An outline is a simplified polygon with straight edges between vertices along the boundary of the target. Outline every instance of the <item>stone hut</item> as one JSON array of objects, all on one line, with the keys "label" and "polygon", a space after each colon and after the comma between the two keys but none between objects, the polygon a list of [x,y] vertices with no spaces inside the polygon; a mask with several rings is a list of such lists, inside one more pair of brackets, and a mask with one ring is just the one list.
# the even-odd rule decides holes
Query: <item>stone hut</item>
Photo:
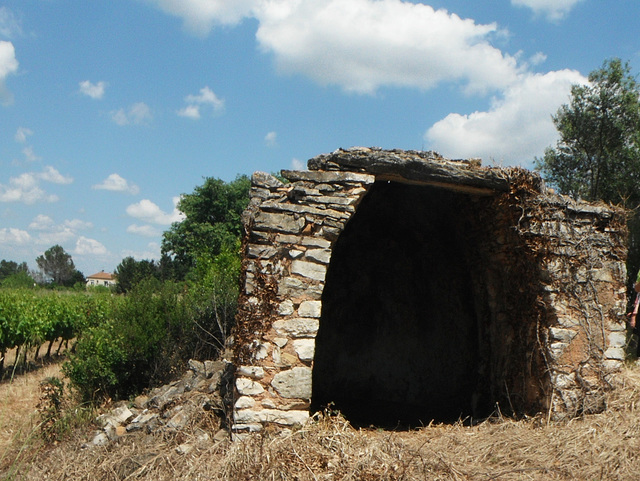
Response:
[{"label": "stone hut", "polygon": [[234,429],[256,432],[269,423],[287,426],[304,423],[317,409],[338,409],[356,425],[407,426],[469,418],[481,419],[495,413],[529,415],[542,412],[556,419],[604,409],[604,394],[624,359],[626,294],[626,211],[609,205],[576,202],[547,190],[537,173],[517,168],[482,167],[477,160],[451,161],[431,152],[351,148],[309,159],[307,171],[282,171],[288,184],[260,171],[253,175],[250,204],[244,215],[242,290],[234,338],[235,372]]}]

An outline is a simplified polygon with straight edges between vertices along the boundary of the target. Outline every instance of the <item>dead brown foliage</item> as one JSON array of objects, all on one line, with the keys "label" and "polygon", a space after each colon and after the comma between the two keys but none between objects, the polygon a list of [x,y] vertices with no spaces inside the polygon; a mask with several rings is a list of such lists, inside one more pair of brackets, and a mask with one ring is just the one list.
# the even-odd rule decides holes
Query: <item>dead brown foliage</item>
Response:
[{"label": "dead brown foliage", "polygon": [[340,416],[322,416],[303,428],[292,431],[269,430],[234,442],[214,437],[219,428],[217,420],[205,413],[187,429],[178,432],[150,435],[139,433],[125,435],[119,441],[103,447],[80,448],[91,436],[90,430],[78,431],[71,439],[53,446],[35,443],[24,445],[20,454],[25,461],[17,470],[5,465],[0,475],[3,479],[30,480],[349,480],[465,480],[481,481],[500,480],[638,480],[638,454],[640,450],[640,367],[624,368],[617,388],[607,396],[608,411],[564,422],[550,422],[543,416],[516,421],[498,416],[472,427],[460,423],[452,425],[433,425],[409,432],[394,432],[369,429],[355,430]]}]

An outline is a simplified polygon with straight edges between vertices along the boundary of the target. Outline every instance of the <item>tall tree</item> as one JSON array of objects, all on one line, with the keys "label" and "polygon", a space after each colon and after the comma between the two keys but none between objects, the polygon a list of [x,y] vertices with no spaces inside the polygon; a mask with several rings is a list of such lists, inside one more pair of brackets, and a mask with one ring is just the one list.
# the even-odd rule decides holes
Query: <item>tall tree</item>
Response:
[{"label": "tall tree", "polygon": [[542,159],[537,159],[537,165],[545,179],[565,194],[586,200],[602,200],[624,205],[635,210],[640,204],[640,87],[633,76],[628,62],[624,63],[618,58],[606,61],[600,69],[590,72],[588,85],[574,85],[571,90],[571,103],[561,106],[553,120],[560,136],[555,148],[548,148]]},{"label": "tall tree", "polygon": [[20,273],[28,273],[28,267],[26,262],[18,263],[14,261],[9,261],[2,259],[0,262],[0,280],[13,275]]},{"label": "tall tree", "polygon": [[228,183],[216,178],[206,178],[204,184],[195,188],[194,193],[183,195],[178,205],[179,210],[184,213],[185,217],[181,222],[174,223],[163,235],[162,252],[171,257],[184,267],[182,272],[195,266],[196,259],[201,256],[216,256],[226,247],[233,246],[242,233],[241,217],[243,210],[247,207],[249,199],[250,179],[243,175],[238,177],[233,181]]},{"label": "tall tree", "polygon": [[38,266],[53,283],[59,285],[67,285],[76,275],[76,270],[71,255],[65,252],[63,248],[59,245],[55,245],[44,252],[44,254],[36,258],[36,262]]},{"label": "tall tree", "polygon": [[152,277],[160,279],[161,276],[160,265],[152,260],[145,260],[137,261],[130,256],[123,259],[120,264],[116,267],[115,273],[118,280],[116,287],[116,292],[123,293],[129,292],[132,288],[143,280]]}]

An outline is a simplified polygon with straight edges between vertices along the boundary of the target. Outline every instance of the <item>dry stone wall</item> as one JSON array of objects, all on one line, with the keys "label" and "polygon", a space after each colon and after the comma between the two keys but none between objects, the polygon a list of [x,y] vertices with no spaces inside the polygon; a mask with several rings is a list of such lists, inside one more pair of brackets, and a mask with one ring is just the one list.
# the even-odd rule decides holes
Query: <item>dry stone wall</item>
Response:
[{"label": "dry stone wall", "polygon": [[[520,169],[484,168],[476,161],[449,161],[434,153],[355,148],[311,158],[308,171],[282,171],[286,184],[265,173],[253,174],[250,204],[244,215],[243,274],[237,326],[234,333],[236,374],[235,378],[234,427],[237,431],[260,431],[268,423],[287,426],[305,423],[313,410],[346,393],[344,409],[366,413],[369,407],[391,412],[390,421],[402,419],[394,411],[417,412],[414,422],[428,422],[430,398],[448,401],[437,388],[448,383],[445,372],[473,371],[467,391],[446,395],[464,397],[460,415],[487,416],[496,407],[518,414],[548,410],[555,418],[602,408],[602,395],[624,358],[626,227],[624,210],[575,202],[548,192],[537,175]],[[353,273],[355,281],[340,284],[343,271],[331,261],[336,243],[368,193],[367,216],[349,226],[376,224],[376,210],[395,209],[400,220],[412,202],[421,204],[406,222],[393,225],[411,241],[379,234],[384,239],[369,251],[357,252],[346,240],[339,261],[355,257],[377,263],[366,275],[367,284],[358,293],[358,272]],[[448,235],[456,238],[460,253],[444,263],[426,247],[443,221],[449,225]],[[435,273],[465,272],[467,276],[465,287],[458,274],[434,299],[414,301],[410,296],[427,297],[441,286]],[[337,290],[350,293],[343,299],[326,299],[325,285],[328,271],[333,269]],[[417,271],[404,281],[402,274],[388,274],[388,268],[414,265]],[[446,346],[447,337],[467,340],[464,352]],[[397,205],[384,207],[384,197],[381,188],[396,192]],[[377,348],[363,357],[376,371],[358,364],[358,349]],[[376,282],[385,276],[402,285],[395,290]],[[414,375],[432,361],[433,378]],[[393,341],[373,340],[377,333],[393,333]],[[360,304],[342,310],[352,292]],[[358,314],[371,304],[372,319]],[[396,359],[410,359],[411,368],[399,366]],[[346,360],[334,366],[326,360],[337,356]],[[414,339],[394,335],[406,328]],[[468,306],[458,309],[461,299],[469,299]],[[407,391],[407,405],[398,391]],[[412,247],[425,240],[421,250]],[[375,378],[369,384],[362,376]]]}]

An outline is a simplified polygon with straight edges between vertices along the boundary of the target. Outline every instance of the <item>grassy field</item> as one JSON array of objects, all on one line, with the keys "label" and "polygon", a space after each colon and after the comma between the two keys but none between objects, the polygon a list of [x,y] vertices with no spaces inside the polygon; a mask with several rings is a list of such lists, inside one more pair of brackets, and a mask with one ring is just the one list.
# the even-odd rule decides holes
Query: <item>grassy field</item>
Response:
[{"label": "grassy field", "polygon": [[640,367],[626,367],[620,377],[620,385],[609,395],[607,412],[563,422],[549,422],[545,416],[517,421],[498,417],[472,427],[462,425],[433,425],[409,432],[395,432],[370,429],[355,430],[341,417],[322,417],[300,430],[282,432],[270,431],[235,442],[214,435],[220,430],[216,418],[205,413],[180,432],[157,434],[131,433],[104,447],[80,448],[91,438],[94,428],[89,425],[73,428],[61,441],[45,444],[39,435],[37,407],[40,395],[40,380],[59,374],[57,365],[50,365],[0,385],[0,478],[22,480],[349,480],[640,480]]}]

